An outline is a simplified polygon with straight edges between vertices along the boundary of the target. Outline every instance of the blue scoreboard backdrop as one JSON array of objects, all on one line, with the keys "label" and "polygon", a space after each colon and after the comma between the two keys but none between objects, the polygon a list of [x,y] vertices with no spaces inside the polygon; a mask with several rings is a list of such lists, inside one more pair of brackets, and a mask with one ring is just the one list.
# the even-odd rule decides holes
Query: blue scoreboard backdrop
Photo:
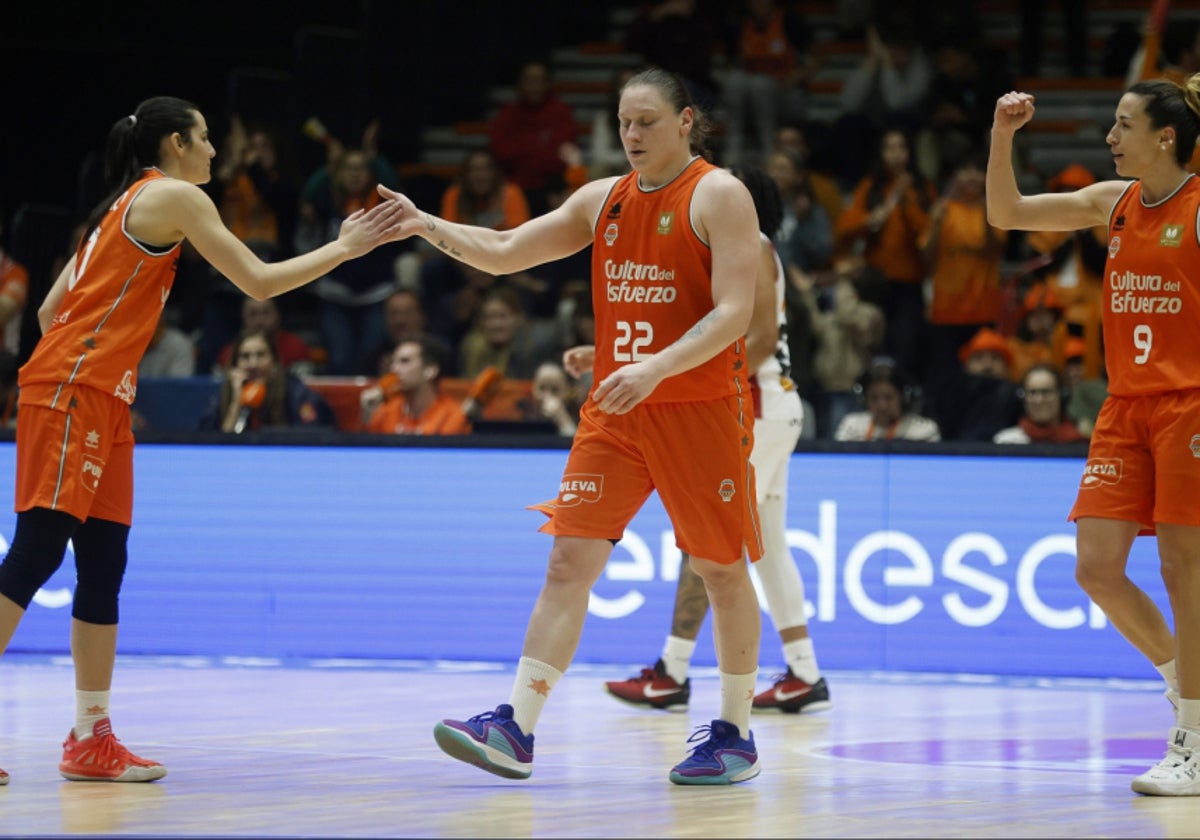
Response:
[{"label": "blue scoreboard backdrop", "polygon": [[[551,538],[537,531],[545,517],[524,507],[554,497],[566,454],[564,450],[141,444],[136,455],[136,507],[122,607],[120,652],[174,655],[516,661],[530,608],[540,588]],[[1152,679],[1154,671],[1118,634],[1074,582],[1074,526],[1065,520],[1082,470],[1082,459],[899,454],[797,453],[792,458],[788,506],[789,543],[806,585],[811,632],[824,668]],[[624,536],[594,591],[577,661],[642,665],[656,658],[668,628],[680,556],[661,504],[654,495]],[[73,577],[71,554],[37,597],[10,646],[13,651],[66,652]],[[1153,538],[1139,538],[1131,559],[1129,575],[1165,606]],[[13,443],[0,445],[0,537],[6,550],[16,518],[12,511]],[[778,638],[764,612],[762,669],[782,666]],[[707,622],[694,662],[715,663]]]}]

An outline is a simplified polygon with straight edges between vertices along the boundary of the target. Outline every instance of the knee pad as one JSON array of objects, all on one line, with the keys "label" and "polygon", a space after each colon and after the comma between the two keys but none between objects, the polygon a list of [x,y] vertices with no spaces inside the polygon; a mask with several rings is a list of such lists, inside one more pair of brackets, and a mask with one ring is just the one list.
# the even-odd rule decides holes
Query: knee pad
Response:
[{"label": "knee pad", "polygon": [[18,513],[16,529],[10,549],[0,566],[0,592],[23,609],[27,609],[34,596],[62,564],[68,542],[79,525],[79,520],[69,514],[40,507]]},{"label": "knee pad", "polygon": [[127,540],[130,526],[110,521],[89,519],[78,528],[74,537],[77,581],[72,611],[72,618],[92,624],[116,625],[119,617],[119,595],[127,562]]}]

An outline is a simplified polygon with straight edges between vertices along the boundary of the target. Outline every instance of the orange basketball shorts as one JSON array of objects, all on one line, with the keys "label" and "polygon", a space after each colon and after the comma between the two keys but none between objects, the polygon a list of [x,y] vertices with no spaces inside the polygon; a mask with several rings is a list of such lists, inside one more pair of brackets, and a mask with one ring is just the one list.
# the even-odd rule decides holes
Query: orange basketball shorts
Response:
[{"label": "orange basketball shorts", "polygon": [[1200,447],[1200,389],[1140,396],[1107,398],[1098,416],[1077,498],[1068,518],[1073,521],[1081,517],[1100,517],[1141,523],[1144,533],[1156,523],[1200,526]]},{"label": "orange basketball shorts", "polygon": [[52,409],[44,395],[58,386],[31,385],[23,389],[17,423],[15,511],[20,512],[37,507],[66,512],[82,521],[90,517],[131,525],[133,493],[133,438],[129,405],[107,394],[81,385],[64,389]]},{"label": "orange basketball shorts", "polygon": [[556,499],[530,507],[551,516],[540,530],[554,535],[618,540],[651,493],[656,489],[673,526],[678,547],[689,555],[722,563],[740,562],[747,554],[752,561],[761,557],[761,533],[756,506],[756,490],[750,456],[753,446],[753,418],[749,396],[705,401],[641,404],[625,415],[604,415],[590,400],[585,404]]}]

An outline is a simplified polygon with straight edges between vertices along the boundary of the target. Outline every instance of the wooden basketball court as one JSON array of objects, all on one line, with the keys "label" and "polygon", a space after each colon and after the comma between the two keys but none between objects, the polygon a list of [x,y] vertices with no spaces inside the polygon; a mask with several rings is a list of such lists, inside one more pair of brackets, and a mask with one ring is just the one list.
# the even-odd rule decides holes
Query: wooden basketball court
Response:
[{"label": "wooden basketball court", "polygon": [[713,670],[694,672],[692,702],[688,712],[651,712],[625,706],[604,693],[601,682],[638,670],[575,666],[558,686],[538,727],[534,775],[524,782],[506,781],[446,757],[434,744],[431,729],[440,717],[467,717],[506,701],[513,674],[505,665],[398,662],[227,662],[122,658],[118,664],[113,710],[115,731],[134,751],[165,763],[170,775],[156,784],[67,783],[55,769],[73,713],[72,672],[65,660],[11,655],[0,662],[0,762],[13,780],[0,790],[0,836],[92,835],[188,837],[1200,837],[1200,798],[1144,798],[1129,791],[1129,780],[1163,755],[1171,708],[1153,683],[1068,682],[929,675],[828,672],[834,708],[811,716],[756,715],[752,723],[764,772],[755,780],[728,788],[686,788],[669,784],[666,773],[682,757],[689,733],[717,713],[718,683]]}]

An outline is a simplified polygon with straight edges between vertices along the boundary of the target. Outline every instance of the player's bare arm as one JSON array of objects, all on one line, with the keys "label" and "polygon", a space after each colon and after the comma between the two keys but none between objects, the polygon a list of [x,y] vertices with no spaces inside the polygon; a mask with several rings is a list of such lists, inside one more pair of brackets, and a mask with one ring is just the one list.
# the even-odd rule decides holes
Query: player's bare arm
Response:
[{"label": "player's bare arm", "polygon": [[377,190],[386,198],[400,202],[404,209],[404,216],[397,239],[419,236],[448,256],[494,275],[507,275],[574,254],[591,244],[595,219],[615,177],[588,183],[572,193],[561,206],[541,216],[534,218],[511,230],[499,231],[489,228],[450,222],[420,209],[406,196],[380,185]]}]

